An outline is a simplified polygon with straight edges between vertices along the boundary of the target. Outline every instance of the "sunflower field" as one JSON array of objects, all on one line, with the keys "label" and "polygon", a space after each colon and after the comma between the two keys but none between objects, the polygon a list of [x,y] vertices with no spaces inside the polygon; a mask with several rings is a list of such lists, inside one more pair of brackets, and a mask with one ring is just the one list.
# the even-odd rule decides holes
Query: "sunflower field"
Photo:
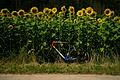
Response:
[{"label": "sunflower field", "polygon": [[[98,13],[91,7],[83,8],[77,11],[75,9],[73,6],[69,6],[68,10],[65,6],[64,6],[59,9],[55,8],[55,7],[51,9],[49,8],[44,8],[43,11],[38,11],[40,10],[36,7],[32,7],[30,11],[28,12],[23,11],[25,10],[14,11],[10,12],[7,8],[1,10],[0,15],[0,58],[6,61],[16,61],[23,62],[27,63],[32,61],[35,62],[53,62],[58,61],[61,59],[54,53],[54,49],[52,52],[51,49],[51,42],[54,41],[59,41],[68,42],[68,44],[73,45],[75,46],[76,50],[77,51],[71,54],[75,56],[75,57],[79,56],[81,58],[85,56],[87,54],[90,61],[94,60],[97,61],[105,61],[106,58],[112,62],[116,60],[116,59],[120,59],[120,16],[115,15],[114,11],[110,10],[109,8],[104,10],[102,15]],[[68,48],[64,48],[64,44],[60,45],[59,44],[59,48],[63,54],[67,54]]]}]

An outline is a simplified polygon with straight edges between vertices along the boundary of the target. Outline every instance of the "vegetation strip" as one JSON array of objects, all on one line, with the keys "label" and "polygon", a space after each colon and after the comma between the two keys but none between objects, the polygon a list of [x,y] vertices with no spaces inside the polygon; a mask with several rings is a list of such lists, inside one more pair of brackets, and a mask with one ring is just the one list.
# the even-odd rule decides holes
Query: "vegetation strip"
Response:
[{"label": "vegetation strip", "polygon": [[117,64],[107,64],[109,63],[103,64],[95,64],[89,63],[83,64],[71,63],[73,64],[58,63],[51,64],[51,63],[38,64],[36,63],[32,63],[28,64],[19,65],[15,64],[5,65],[0,65],[0,73],[5,73],[20,74],[27,74],[42,73],[61,73],[76,74],[80,74],[78,73],[86,74],[84,73],[90,74],[88,73],[95,74],[105,74],[116,75],[120,75],[120,66],[119,68],[120,64],[119,63]]}]

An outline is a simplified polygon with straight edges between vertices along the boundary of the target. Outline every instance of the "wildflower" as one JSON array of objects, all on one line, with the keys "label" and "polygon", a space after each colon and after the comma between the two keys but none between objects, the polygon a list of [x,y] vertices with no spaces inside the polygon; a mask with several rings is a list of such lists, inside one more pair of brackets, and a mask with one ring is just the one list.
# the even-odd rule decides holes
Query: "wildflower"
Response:
[{"label": "wildflower", "polygon": [[111,11],[110,16],[111,17],[115,16],[114,15],[114,11]]},{"label": "wildflower", "polygon": [[11,17],[17,17],[18,15],[17,11],[12,11],[11,15],[13,16]]},{"label": "wildflower", "polygon": [[104,21],[100,18],[98,18],[97,21],[97,23],[102,23]]},{"label": "wildflower", "polygon": [[10,11],[6,8],[1,10],[2,15],[10,13],[8,12]]},{"label": "wildflower", "polygon": [[43,16],[43,12],[38,12],[37,15],[38,18],[41,18]]},{"label": "wildflower", "polygon": [[85,9],[84,8],[80,9],[84,12],[82,13],[85,14]]},{"label": "wildflower", "polygon": [[71,13],[75,13],[75,10],[73,6],[70,6],[69,9],[70,14]]},{"label": "wildflower", "polygon": [[13,25],[9,25],[8,28],[9,30],[10,28],[10,30],[14,28],[14,26]]},{"label": "wildflower", "polygon": [[54,12],[51,10],[50,9],[49,15],[52,16],[54,15]]},{"label": "wildflower", "polygon": [[43,11],[44,12],[42,13],[49,14],[50,10],[49,8],[44,8]]},{"label": "wildflower", "polygon": [[57,12],[57,8],[52,8],[52,12],[55,14]]},{"label": "wildflower", "polygon": [[38,8],[36,7],[32,7],[30,11],[32,14],[37,14],[38,12]]},{"label": "wildflower", "polygon": [[95,17],[97,13],[98,12],[92,11],[94,12],[90,15],[93,17]]},{"label": "wildflower", "polygon": [[19,10],[18,13],[19,16],[24,16],[25,12],[24,10]]},{"label": "wildflower", "polygon": [[65,6],[63,6],[62,8],[61,6],[61,11],[65,13],[67,10]]},{"label": "wildflower", "polygon": [[27,13],[23,15],[27,18],[30,18],[31,16],[31,14],[29,13]]},{"label": "wildflower", "polygon": [[83,16],[83,12],[84,11],[80,10],[77,12],[77,16]]},{"label": "wildflower", "polygon": [[104,13],[106,16],[110,16],[111,14],[111,10],[109,9],[105,9]]},{"label": "wildflower", "polygon": [[92,15],[94,11],[92,7],[88,7],[87,9],[86,7],[85,13],[88,15]]},{"label": "wildflower", "polygon": [[113,20],[116,21],[120,20],[120,17],[116,16],[116,18],[115,16]]}]

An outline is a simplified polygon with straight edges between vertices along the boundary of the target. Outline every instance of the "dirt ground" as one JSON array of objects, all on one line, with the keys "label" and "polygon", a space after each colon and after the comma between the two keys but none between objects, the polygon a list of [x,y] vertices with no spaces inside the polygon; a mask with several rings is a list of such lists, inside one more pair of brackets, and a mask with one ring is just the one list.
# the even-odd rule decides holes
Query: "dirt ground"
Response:
[{"label": "dirt ground", "polygon": [[93,75],[89,74],[32,74],[28,75],[24,74],[26,75],[21,74],[23,75],[19,74],[0,74],[0,80],[120,80],[120,74],[119,76],[117,75],[118,76],[108,75],[95,75],[91,74]]}]

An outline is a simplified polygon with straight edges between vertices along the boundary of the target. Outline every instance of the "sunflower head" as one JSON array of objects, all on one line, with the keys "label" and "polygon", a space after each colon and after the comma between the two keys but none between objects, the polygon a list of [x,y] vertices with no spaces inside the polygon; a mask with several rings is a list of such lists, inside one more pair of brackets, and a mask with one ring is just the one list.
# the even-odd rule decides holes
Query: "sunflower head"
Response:
[{"label": "sunflower head", "polygon": [[55,14],[57,12],[57,8],[52,8],[52,12]]},{"label": "sunflower head", "polygon": [[115,13],[116,12],[112,11],[111,10],[110,17],[113,17]]},{"label": "sunflower head", "polygon": [[82,13],[85,14],[85,8],[80,9],[84,12]]},{"label": "sunflower head", "polygon": [[4,14],[9,14],[9,10],[6,8],[4,9],[2,9],[1,12],[4,16]]},{"label": "sunflower head", "polygon": [[18,15],[17,11],[12,11],[11,15],[13,16],[11,17],[17,17]]},{"label": "sunflower head", "polygon": [[75,10],[73,6],[70,6],[69,9],[70,14],[71,13],[75,13]]},{"label": "sunflower head", "polygon": [[104,21],[100,18],[98,18],[97,21],[98,24],[103,22]]},{"label": "sunflower head", "polygon": [[61,11],[65,13],[67,10],[65,6],[62,6],[61,9]]},{"label": "sunflower head", "polygon": [[31,14],[29,13],[27,13],[23,15],[27,18],[30,18],[31,16]]},{"label": "sunflower head", "polygon": [[90,15],[93,17],[96,17],[97,13],[98,12],[92,11],[94,12]]},{"label": "sunflower head", "polygon": [[41,18],[43,16],[43,12],[38,12],[37,15],[38,18]]},{"label": "sunflower head", "polygon": [[52,16],[56,14],[51,10],[50,9],[49,15]]},{"label": "sunflower head", "polygon": [[105,9],[104,14],[104,15],[109,16],[111,15],[111,10],[110,9]]},{"label": "sunflower head", "polygon": [[14,28],[14,26],[13,25],[9,25],[8,28],[9,30],[10,28],[10,30]]},{"label": "sunflower head", "polygon": [[118,22],[120,19],[120,17],[119,16],[115,16],[113,20],[114,22]]},{"label": "sunflower head", "polygon": [[87,7],[85,11],[86,14],[90,16],[91,15],[92,15],[94,11],[92,7]]},{"label": "sunflower head", "polygon": [[36,7],[32,7],[30,11],[32,14],[37,14],[38,12],[38,8]]},{"label": "sunflower head", "polygon": [[49,14],[50,13],[50,9],[48,8],[44,8],[43,11],[44,14]]},{"label": "sunflower head", "polygon": [[25,12],[24,10],[19,10],[18,13],[19,16],[24,16]]},{"label": "sunflower head", "polygon": [[78,10],[77,15],[78,17],[83,16],[83,10]]}]

